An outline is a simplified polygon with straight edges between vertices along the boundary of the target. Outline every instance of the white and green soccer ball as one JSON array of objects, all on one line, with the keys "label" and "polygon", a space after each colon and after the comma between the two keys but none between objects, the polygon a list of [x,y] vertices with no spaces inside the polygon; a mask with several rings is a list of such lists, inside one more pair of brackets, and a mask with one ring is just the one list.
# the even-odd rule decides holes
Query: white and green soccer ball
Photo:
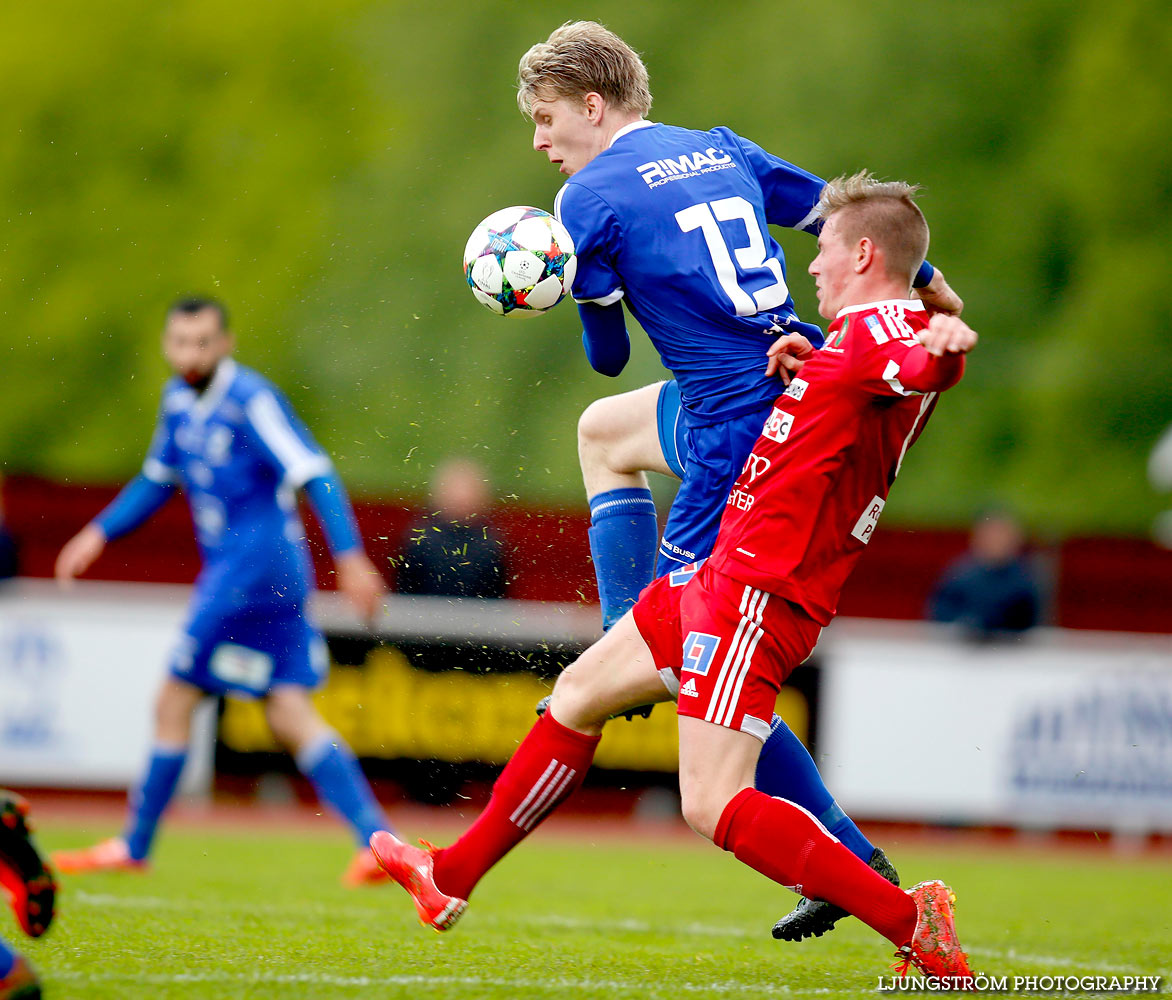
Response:
[{"label": "white and green soccer ball", "polygon": [[569,293],[577,267],[573,241],[565,227],[552,215],[538,208],[517,206],[496,211],[477,226],[466,244],[463,261],[466,279],[477,300],[497,315],[534,315],[548,311]]}]

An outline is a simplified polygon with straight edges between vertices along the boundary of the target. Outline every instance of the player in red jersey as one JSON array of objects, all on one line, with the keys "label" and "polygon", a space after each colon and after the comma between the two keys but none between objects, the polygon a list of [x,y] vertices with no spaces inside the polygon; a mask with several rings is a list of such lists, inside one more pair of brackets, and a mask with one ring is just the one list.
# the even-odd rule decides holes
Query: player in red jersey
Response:
[{"label": "player in red jersey", "polygon": [[805,809],[753,788],[755,766],[781,682],[812,651],[822,626],[831,621],[842,585],[869,539],[906,452],[922,430],[939,392],[957,383],[977,335],[955,317],[928,317],[921,302],[910,298],[912,277],[927,251],[928,229],[907,184],[878,182],[861,174],[827,184],[820,204],[825,223],[810,272],[816,279],[821,314],[832,321],[823,351],[800,351],[807,364],[780,397],[727,501],[717,545],[710,559],[659,579],[645,590],[635,608],[559,677],[550,706],[499,777],[486,810],[456,843],[444,849],[409,847],[387,833],[376,833],[370,842],[380,864],[413,895],[421,918],[439,931],[454,924],[478,880],[581,783],[607,718],[634,705],[677,696],[680,738],[680,783],[684,816],[694,829],[772,880],[810,898],[825,900],[858,917],[897,945],[899,956],[931,976],[972,978],[952,925],[952,890],[935,880],[902,892],[852,854]]}]

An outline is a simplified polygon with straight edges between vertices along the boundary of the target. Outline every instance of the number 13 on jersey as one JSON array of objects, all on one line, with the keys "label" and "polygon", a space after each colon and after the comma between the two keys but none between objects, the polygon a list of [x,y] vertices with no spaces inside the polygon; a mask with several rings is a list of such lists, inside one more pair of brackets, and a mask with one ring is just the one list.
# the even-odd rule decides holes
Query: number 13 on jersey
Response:
[{"label": "number 13 on jersey", "polygon": [[[704,238],[721,287],[731,300],[737,316],[751,316],[780,306],[790,297],[780,260],[767,255],[766,241],[751,204],[744,197],[736,196],[695,204],[674,214],[681,231],[688,233],[699,228]],[[730,248],[720,224],[736,221],[744,224],[749,244]],[[754,292],[747,290],[742,283],[750,279],[771,276],[774,281]]]}]

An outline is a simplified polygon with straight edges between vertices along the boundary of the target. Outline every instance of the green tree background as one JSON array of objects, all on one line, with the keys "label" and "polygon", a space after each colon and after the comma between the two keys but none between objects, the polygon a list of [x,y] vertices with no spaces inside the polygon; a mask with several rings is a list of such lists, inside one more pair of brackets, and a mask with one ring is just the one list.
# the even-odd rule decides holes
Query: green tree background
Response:
[{"label": "green tree background", "polygon": [[[816,5],[756,0],[714,7],[691,0],[635,5],[609,0],[553,11],[540,5],[291,0],[251,4],[218,0],[67,2],[5,5],[0,15],[0,129],[0,317],[0,459],[4,469],[89,483],[131,476],[147,443],[164,369],[157,347],[163,307],[180,292],[211,291],[232,307],[242,357],[286,388],[358,494],[418,497],[438,459],[456,451],[484,459],[502,495],[526,503],[581,503],[575,444],[576,415],[591,399],[663,377],[643,337],[625,374],[611,381],[588,370],[572,305],[535,320],[496,319],[475,303],[463,282],[459,260],[468,232],[488,212],[512,203],[550,206],[560,179],[530,147],[531,129],[514,107],[513,84],[519,54],[566,18],[598,18],[642,51],[651,71],[655,119],[702,128],[725,123],[824,177],[861,168],[919,182],[933,233],[932,257],[966,299],[966,317],[984,336],[965,383],[947,398],[906,469],[887,518],[912,523],[961,524],[984,502],[1011,502],[1043,533],[1143,533],[1161,504],[1143,477],[1147,450],[1172,415],[1167,277],[1172,169],[1166,115],[1172,84],[1172,20],[1158,1],[832,0]],[[781,234],[800,311],[814,317],[808,236]]]}]

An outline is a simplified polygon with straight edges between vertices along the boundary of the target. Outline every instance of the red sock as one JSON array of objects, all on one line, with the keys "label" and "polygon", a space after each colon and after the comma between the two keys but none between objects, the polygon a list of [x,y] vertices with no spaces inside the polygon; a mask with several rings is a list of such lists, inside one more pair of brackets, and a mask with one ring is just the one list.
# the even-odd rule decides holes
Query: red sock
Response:
[{"label": "red sock", "polygon": [[547,711],[524,739],[495,783],[490,802],[468,830],[454,844],[435,853],[434,879],[441,891],[465,900],[483,875],[530,832],[580,785],[591,763],[600,737],[584,735],[563,726]]},{"label": "red sock", "polygon": [[773,880],[808,897],[828,901],[854,915],[900,947],[912,939],[917,915],[915,904],[908,895],[882,877],[832,837],[810,813],[788,800],[772,798],[752,788],[744,789],[726,805],[713,839],[716,845],[731,852],[744,863]]}]

